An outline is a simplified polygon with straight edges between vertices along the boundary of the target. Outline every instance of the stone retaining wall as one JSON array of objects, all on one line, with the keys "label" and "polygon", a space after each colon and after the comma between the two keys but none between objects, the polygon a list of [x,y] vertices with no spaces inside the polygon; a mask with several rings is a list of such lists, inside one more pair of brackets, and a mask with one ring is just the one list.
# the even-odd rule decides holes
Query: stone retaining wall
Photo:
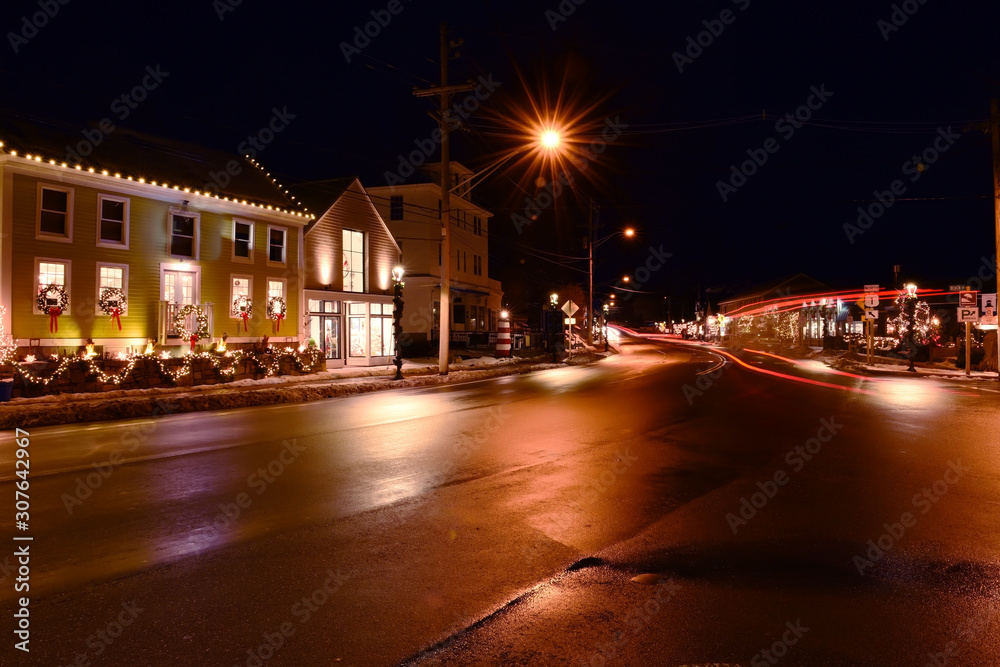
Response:
[{"label": "stone retaining wall", "polygon": [[[61,361],[37,361],[30,364],[19,364],[0,367],[0,376],[7,378],[14,377],[13,397],[30,397],[66,393],[90,393],[130,389],[221,384],[239,380],[264,378],[267,370],[250,357],[224,365],[222,369],[233,368],[233,374],[224,374],[214,367],[211,359],[195,359],[190,361],[190,372],[175,379],[168,374],[180,373],[188,362],[182,358],[161,359],[139,358],[129,373],[120,383],[102,382],[99,374],[93,373],[85,360],[71,361],[66,369],[47,384],[31,382],[17,369],[24,367],[35,377],[50,378],[59,368]],[[320,356],[317,361],[308,354],[282,354],[278,359],[278,375],[307,375],[325,370],[325,360]],[[92,362],[108,376],[117,376],[124,372],[131,361],[113,359],[105,359]]]}]

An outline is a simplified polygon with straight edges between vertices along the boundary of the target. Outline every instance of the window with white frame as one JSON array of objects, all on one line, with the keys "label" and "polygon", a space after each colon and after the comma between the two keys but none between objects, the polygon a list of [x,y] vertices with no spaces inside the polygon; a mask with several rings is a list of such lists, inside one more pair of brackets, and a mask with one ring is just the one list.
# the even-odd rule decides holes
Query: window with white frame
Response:
[{"label": "window with white frame", "polygon": [[98,194],[98,203],[97,245],[107,247],[128,248],[129,218],[129,199],[103,194]]},{"label": "window with white frame", "polygon": [[68,241],[72,240],[72,212],[73,190],[69,188],[59,187],[39,184],[38,193],[38,212],[36,234],[37,238]]},{"label": "window with white frame", "polygon": [[[53,285],[64,289],[70,297],[69,291],[71,263],[66,260],[62,260],[43,258],[35,258],[35,276],[37,277],[34,294],[32,295],[33,311],[38,314],[44,314],[45,310],[39,308],[37,303],[36,298],[41,289]],[[58,300],[49,295],[47,305],[58,306]],[[69,303],[63,314],[69,314]]]},{"label": "window with white frame", "polygon": [[370,304],[370,337],[369,356],[393,356],[395,343],[392,314],[393,310],[393,304]]},{"label": "window with white frame", "polygon": [[247,308],[247,304],[252,300],[252,277],[248,276],[232,276],[231,283],[231,295],[230,299],[231,305],[231,315],[235,317],[240,317],[241,313]]},{"label": "window with white frame", "polygon": [[286,284],[284,280],[268,279],[268,299],[278,297],[284,299],[285,297]]},{"label": "window with white frame", "polygon": [[181,211],[172,211],[170,215],[170,242],[169,253],[177,257],[197,259],[198,253],[200,218],[199,214]]},{"label": "window with white frame", "polygon": [[239,220],[233,220],[233,243],[232,258],[235,260],[241,260],[252,261],[252,257],[254,234],[254,227],[253,223]]},{"label": "window with white frame", "polygon": [[96,314],[103,314],[103,310],[100,306],[101,299],[107,296],[110,304],[115,300],[116,294],[105,294],[105,290],[110,289],[116,289],[120,291],[127,301],[128,289],[128,265],[122,264],[97,263],[97,297]]},{"label": "window with white frame", "polygon": [[365,286],[365,260],[364,251],[365,241],[363,232],[344,229],[342,234],[343,242],[343,277],[344,281],[343,288],[344,292],[364,292]]},{"label": "window with white frame", "polygon": [[273,263],[284,264],[286,261],[286,252],[287,230],[283,228],[275,227],[268,227],[268,260]]}]

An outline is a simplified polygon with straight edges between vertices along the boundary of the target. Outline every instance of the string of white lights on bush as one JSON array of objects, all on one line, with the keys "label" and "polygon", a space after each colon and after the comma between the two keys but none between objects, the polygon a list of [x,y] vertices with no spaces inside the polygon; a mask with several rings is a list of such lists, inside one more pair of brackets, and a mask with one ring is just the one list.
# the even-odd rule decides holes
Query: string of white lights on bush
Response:
[{"label": "string of white lights on bush", "polygon": [[16,362],[16,346],[13,341],[12,337],[8,337],[5,331],[4,322],[6,318],[7,309],[5,305],[0,305],[0,364],[8,365]]},{"label": "string of white lights on bush", "polygon": [[[260,369],[265,371],[265,378],[279,375],[281,359],[290,358],[299,372],[314,370],[319,364],[323,354],[318,348],[301,346],[297,352],[294,348],[286,348],[283,352],[262,354],[237,350],[220,354],[208,352],[194,353],[190,352],[175,360],[182,362],[178,368],[171,369],[163,362],[174,359],[150,354],[120,355],[119,359],[129,363],[118,373],[108,373],[98,367],[97,362],[89,357],[63,357],[54,372],[45,376],[37,374],[20,364],[13,372],[21,376],[26,384],[47,386],[69,370],[74,362],[85,364],[88,370],[87,376],[96,376],[101,383],[119,385],[131,375],[140,360],[156,361],[161,373],[175,381],[191,373],[194,365],[197,361],[207,362],[209,366],[223,377],[233,377],[238,367],[245,362],[252,362]],[[302,361],[302,356],[308,357],[308,364]]]}]

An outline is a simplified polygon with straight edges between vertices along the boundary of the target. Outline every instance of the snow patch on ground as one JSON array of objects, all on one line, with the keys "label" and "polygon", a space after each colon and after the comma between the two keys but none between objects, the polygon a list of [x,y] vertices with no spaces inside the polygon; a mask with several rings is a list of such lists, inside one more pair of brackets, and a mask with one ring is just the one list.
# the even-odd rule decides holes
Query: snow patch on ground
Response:
[{"label": "snow patch on ground", "polygon": [[100,393],[79,393],[15,399],[0,405],[0,428],[8,429],[57,424],[147,417],[176,413],[322,400],[396,388],[433,386],[458,383],[561,367],[563,364],[542,363],[516,358],[497,359],[490,357],[480,357],[449,366],[449,375],[437,374],[438,365],[426,366],[419,363],[403,364],[404,380],[393,380],[395,367],[340,369],[304,376],[283,376],[210,385],[123,390]]}]

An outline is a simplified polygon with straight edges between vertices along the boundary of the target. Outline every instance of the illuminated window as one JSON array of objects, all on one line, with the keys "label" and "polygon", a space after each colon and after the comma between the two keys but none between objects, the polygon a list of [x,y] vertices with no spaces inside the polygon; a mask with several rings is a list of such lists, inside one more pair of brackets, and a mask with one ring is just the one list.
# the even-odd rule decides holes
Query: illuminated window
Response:
[{"label": "illuminated window", "polygon": [[129,210],[129,199],[102,194],[98,194],[98,212],[99,216],[97,245],[101,246],[127,248],[128,244]]},{"label": "illuminated window", "polygon": [[281,280],[268,279],[268,299],[275,297],[285,298],[285,281]]},{"label": "illuminated window", "polygon": [[[43,314],[44,310],[38,308],[35,298],[41,289],[50,285],[55,285],[62,288],[70,295],[70,269],[71,265],[69,261],[58,260],[43,258],[35,258],[35,274],[37,278],[35,285],[35,290],[32,296],[33,312]],[[49,295],[46,306],[59,306],[58,299]],[[69,314],[69,303],[63,314]]]},{"label": "illuminated window", "polygon": [[392,316],[393,308],[392,304],[372,304],[370,314],[370,356],[393,356],[395,343]]},{"label": "illuminated window", "polygon": [[105,290],[111,288],[121,290],[126,299],[128,294],[128,265],[120,264],[115,264],[97,263],[98,284],[97,295],[98,303],[96,307],[95,314],[101,315],[104,314],[99,304]]},{"label": "illuminated window", "polygon": [[252,278],[249,276],[233,276],[231,279],[231,294],[230,298],[231,308],[231,314],[235,317],[239,317],[242,310],[245,306],[241,300],[241,305],[237,305],[236,300],[241,297],[245,297],[252,300]]},{"label": "illuminated window", "polygon": [[343,291],[348,292],[364,292],[365,286],[365,241],[363,232],[344,229],[343,234]]},{"label": "illuminated window", "polygon": [[49,285],[55,285],[65,288],[65,271],[66,267],[64,263],[44,262],[38,263],[38,273],[39,277],[38,286],[40,288]]}]

